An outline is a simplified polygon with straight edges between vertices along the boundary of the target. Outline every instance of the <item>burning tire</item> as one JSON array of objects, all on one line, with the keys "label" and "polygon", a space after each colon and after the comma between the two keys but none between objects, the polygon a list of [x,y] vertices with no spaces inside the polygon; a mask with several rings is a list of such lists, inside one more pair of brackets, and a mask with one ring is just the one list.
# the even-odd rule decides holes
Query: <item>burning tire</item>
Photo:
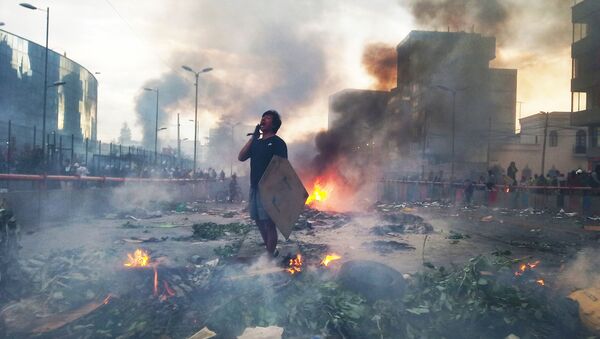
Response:
[{"label": "burning tire", "polygon": [[386,265],[372,261],[351,261],[344,263],[340,269],[338,276],[338,281],[345,287],[364,296],[370,301],[386,298],[397,298],[403,295],[406,283],[400,272],[397,271]]}]

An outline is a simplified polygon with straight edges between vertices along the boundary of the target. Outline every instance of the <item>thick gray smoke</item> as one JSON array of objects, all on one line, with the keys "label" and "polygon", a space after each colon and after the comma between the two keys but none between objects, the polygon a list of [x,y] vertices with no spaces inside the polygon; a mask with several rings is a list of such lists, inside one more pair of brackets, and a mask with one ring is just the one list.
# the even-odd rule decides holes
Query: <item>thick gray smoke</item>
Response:
[{"label": "thick gray smoke", "polygon": [[[150,84],[164,85],[179,92],[172,94],[175,101],[186,100],[188,108],[194,105],[193,74],[181,70],[181,65],[187,65],[197,70],[207,67],[214,67],[214,72],[199,75],[199,111],[207,110],[232,122],[251,124],[257,123],[262,113],[271,108],[279,110],[288,122],[289,117],[300,114],[303,107],[312,103],[316,93],[320,93],[323,84],[329,73],[326,54],[331,46],[314,27],[327,7],[320,4],[309,4],[290,1],[282,1],[270,4],[255,3],[251,6],[240,5],[238,1],[227,0],[218,2],[200,1],[189,3],[184,12],[190,14],[177,23],[183,27],[197,27],[198,29],[186,31],[178,39],[189,41],[189,46],[175,53],[170,58],[169,65],[172,70]],[[137,100],[138,113],[145,126],[154,121],[146,106],[152,107],[151,93],[143,93]],[[181,18],[180,8],[168,8],[177,12]],[[143,129],[151,131],[153,127]],[[284,13],[295,13],[289,16]]]},{"label": "thick gray smoke", "polygon": [[[499,49],[508,48],[521,50],[522,58],[517,58],[517,64],[509,67],[520,67],[522,62],[527,62],[533,55],[540,57],[557,50],[569,47],[571,38],[571,22],[570,18],[572,1],[562,0],[540,0],[530,1],[508,0],[413,0],[409,1],[401,1],[400,5],[408,7],[421,29],[433,30],[472,31],[486,35],[496,37]],[[503,59],[498,61],[503,64]]]},{"label": "thick gray smoke", "polygon": [[[158,103],[158,128],[164,127],[169,120],[170,108],[178,104],[189,93],[189,84],[178,74],[173,73],[165,75],[159,79],[148,80],[143,87],[153,89],[159,88]],[[154,144],[156,121],[156,92],[142,89],[136,100],[136,111],[139,122],[142,128],[143,136],[142,143],[147,148],[152,149]]]}]

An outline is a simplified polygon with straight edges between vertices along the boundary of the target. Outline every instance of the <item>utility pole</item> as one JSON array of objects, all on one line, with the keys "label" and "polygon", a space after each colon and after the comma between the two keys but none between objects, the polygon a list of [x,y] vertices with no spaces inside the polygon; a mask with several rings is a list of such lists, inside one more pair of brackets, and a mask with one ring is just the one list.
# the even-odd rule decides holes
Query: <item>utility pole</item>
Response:
[{"label": "utility pole", "polygon": [[178,161],[181,165],[181,148],[180,129],[180,115],[178,112],[177,117],[177,151]]},{"label": "utility pole", "polygon": [[541,171],[540,175],[544,175],[545,171],[545,155],[546,151],[547,131],[548,127],[549,113],[547,112],[540,112],[541,114],[545,114],[544,134],[543,143],[542,155],[541,166]]},{"label": "utility pole", "polygon": [[491,115],[488,119],[489,119],[488,128],[487,148],[486,165],[486,170],[489,170],[490,168],[490,159],[491,141],[492,121]]}]

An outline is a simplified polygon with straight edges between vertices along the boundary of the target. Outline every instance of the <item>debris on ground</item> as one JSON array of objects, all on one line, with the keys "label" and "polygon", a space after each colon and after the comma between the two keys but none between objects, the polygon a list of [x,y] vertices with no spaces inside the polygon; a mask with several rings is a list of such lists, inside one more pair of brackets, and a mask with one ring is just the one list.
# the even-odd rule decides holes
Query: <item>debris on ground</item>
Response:
[{"label": "debris on ground", "polygon": [[382,254],[387,254],[396,251],[409,250],[413,250],[416,248],[406,242],[390,241],[377,240],[375,241],[362,244]]},{"label": "debris on ground", "polygon": [[250,224],[237,223],[221,224],[217,224],[213,222],[207,222],[205,223],[195,224],[192,226],[193,230],[193,235],[191,236],[195,239],[215,240],[220,238],[224,236],[233,234],[240,235],[246,234],[251,228]]},{"label": "debris on ground", "polygon": [[280,327],[274,326],[270,326],[268,327],[258,327],[246,328],[242,334],[236,338],[240,339],[281,339],[283,334],[284,329]]},{"label": "debris on ground", "polygon": [[189,339],[208,339],[213,337],[217,335],[217,334],[209,329],[205,326],[199,331],[193,335],[188,338]]}]

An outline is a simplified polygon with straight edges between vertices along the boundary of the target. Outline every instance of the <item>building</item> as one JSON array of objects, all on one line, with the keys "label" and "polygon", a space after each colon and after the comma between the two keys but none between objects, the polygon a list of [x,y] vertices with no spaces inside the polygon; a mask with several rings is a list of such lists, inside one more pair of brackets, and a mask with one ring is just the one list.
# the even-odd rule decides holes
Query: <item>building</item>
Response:
[{"label": "building", "polygon": [[[500,166],[505,172],[511,161],[515,162],[519,171],[519,177],[524,173],[523,169],[528,168],[532,174],[540,174],[542,170],[542,158],[544,158],[544,169],[545,175],[553,168],[564,173],[580,168],[586,169],[587,165],[586,154],[586,143],[587,135],[585,127],[571,126],[570,112],[551,112],[547,114],[540,113],[519,119],[521,126],[520,133],[506,139],[504,143],[496,145],[491,151],[490,164]],[[544,131],[546,131],[546,145],[544,149]]]},{"label": "building", "polygon": [[598,139],[600,124],[600,0],[583,0],[576,3],[572,8],[573,37],[572,48],[572,69],[571,90],[572,94],[571,105],[571,121],[572,125],[583,127],[587,129],[587,140],[586,155],[589,169],[600,163],[600,144]]},{"label": "building", "polygon": [[479,176],[487,170],[489,163],[489,150],[504,141],[496,135],[515,135],[517,69],[491,69],[488,63],[495,58],[495,38],[474,33],[413,31],[397,46],[397,87],[389,91],[374,91],[349,89],[338,92],[330,97],[329,110],[329,128],[342,126],[341,133],[353,133],[360,130],[352,140],[358,147],[371,146],[370,153],[384,154],[387,173],[422,176],[432,172],[444,172],[444,178],[453,177]]},{"label": "building", "polygon": [[396,95],[410,98],[409,115],[414,145],[410,148],[413,155],[420,154],[422,173],[443,171],[446,178],[450,176],[459,177],[474,176],[485,171],[489,162],[489,150],[497,140],[491,137],[491,133],[515,133],[516,81],[517,71],[512,69],[494,69],[489,67],[489,62],[495,58],[495,38],[474,33],[413,31],[397,46],[398,62]]},{"label": "building", "polygon": [[[17,145],[33,144],[34,128],[37,134],[35,143],[40,146],[43,116],[43,108],[45,47],[6,31],[0,30],[0,137],[6,140],[8,121],[11,121],[11,134],[18,136]],[[47,137],[66,137],[65,144],[73,137],[79,146],[86,139],[92,142],[96,140],[97,126],[97,80],[92,73],[79,64],[63,55],[50,50],[48,54],[46,124]],[[66,82],[62,85],[53,85],[58,82]]]}]

